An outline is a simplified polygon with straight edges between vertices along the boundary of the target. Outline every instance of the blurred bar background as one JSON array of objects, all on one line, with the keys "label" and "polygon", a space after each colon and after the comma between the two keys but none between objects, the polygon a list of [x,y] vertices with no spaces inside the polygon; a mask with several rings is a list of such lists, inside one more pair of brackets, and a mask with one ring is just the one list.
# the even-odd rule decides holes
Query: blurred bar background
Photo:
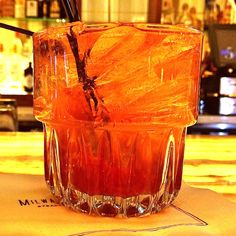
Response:
[{"label": "blurred bar background", "polygon": [[[224,52],[226,57],[230,55],[234,57],[229,60],[229,64],[217,68],[214,58],[216,58],[218,48],[212,46],[209,42],[209,27],[214,24],[228,27],[232,27],[233,34],[236,34],[235,24],[236,22],[236,3],[232,0],[124,0],[88,0],[90,1],[77,0],[78,7],[82,20],[87,23],[110,22],[141,22],[175,24],[183,24],[201,30],[205,32],[204,48],[202,64],[201,95],[201,99],[199,105],[200,116],[197,124],[188,129],[188,133],[221,134],[221,135],[236,134],[236,75],[235,71],[236,65],[236,44],[231,40],[230,51],[226,48]],[[0,28],[0,96],[4,98],[13,98],[17,100],[17,108],[19,123],[18,127],[20,131],[41,130],[41,124],[34,119],[32,113],[32,94],[33,84],[25,79],[33,70],[32,66],[32,39],[22,34],[16,33]],[[32,31],[37,31],[50,26],[55,26],[64,24],[68,21],[60,0],[0,0],[0,22],[28,29]],[[226,92],[231,90],[230,94]]]},{"label": "blurred bar background", "polygon": [[[205,32],[201,74],[201,91],[199,105],[199,118],[197,124],[192,127],[188,128],[188,136],[186,146],[186,154],[184,180],[194,186],[210,188],[225,195],[231,199],[235,200],[236,188],[236,141],[235,137],[236,131],[236,7],[235,0],[121,0],[78,0],[78,5],[82,21],[87,23],[110,22],[143,22],[169,24],[183,24]],[[17,111],[17,131],[22,131],[26,133],[13,136],[0,132],[0,146],[2,162],[0,172],[12,172],[19,171],[24,169],[27,173],[42,174],[42,169],[38,166],[42,165],[42,125],[33,116],[32,108],[33,104],[32,94],[33,90],[33,83],[26,82],[26,77],[32,75],[33,68],[32,45],[32,38],[0,28],[0,99],[12,99],[16,101]],[[64,24],[68,21],[60,0],[0,0],[0,22],[35,31],[51,26],[56,26]],[[34,151],[37,158],[30,159],[22,156]],[[11,159],[3,160],[4,152],[9,152]],[[13,141],[19,152],[9,147]],[[32,143],[33,150],[29,149],[28,142]],[[217,45],[211,42],[219,42]],[[36,134],[32,131],[40,131]],[[30,130],[32,135],[28,134]]]}]

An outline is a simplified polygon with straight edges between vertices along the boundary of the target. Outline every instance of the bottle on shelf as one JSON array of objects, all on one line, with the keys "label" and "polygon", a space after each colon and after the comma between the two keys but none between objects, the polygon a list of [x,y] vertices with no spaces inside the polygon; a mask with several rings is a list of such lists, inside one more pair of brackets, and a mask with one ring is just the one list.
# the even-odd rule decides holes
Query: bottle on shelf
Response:
[{"label": "bottle on shelf", "polygon": [[39,4],[38,0],[26,0],[25,3],[25,15],[26,17],[30,17],[37,18],[38,16],[38,9],[39,5],[38,2]]},{"label": "bottle on shelf", "polygon": [[14,13],[15,18],[24,18],[25,16],[25,4],[24,0],[15,0],[15,15]]},{"label": "bottle on shelf", "polygon": [[38,3],[38,17],[41,18],[49,18],[50,16],[50,0],[39,0]]},{"label": "bottle on shelf", "polygon": [[43,18],[44,16],[43,8],[44,0],[38,0],[38,16],[39,18]]},{"label": "bottle on shelf", "polygon": [[197,10],[195,6],[192,6],[189,11],[191,21],[192,25],[191,26],[199,30],[202,30],[202,22],[197,16]]},{"label": "bottle on shelf", "polygon": [[62,19],[66,19],[67,17],[67,15],[63,6],[63,5],[62,1],[59,1],[60,11],[60,18]]},{"label": "bottle on shelf", "polygon": [[174,24],[175,22],[175,14],[173,5],[173,1],[171,0],[163,0],[162,3],[162,10],[161,19],[161,23],[166,24]]},{"label": "bottle on shelf", "polygon": [[192,20],[190,16],[189,9],[189,5],[187,3],[183,3],[181,7],[181,11],[179,15],[177,16],[176,23],[179,24],[183,24],[187,26],[193,25],[192,24]]},{"label": "bottle on shelf", "polygon": [[213,23],[217,23],[218,21],[219,10],[219,6],[217,5],[216,0],[207,0],[206,2],[205,19],[205,26],[207,26]]},{"label": "bottle on shelf", "polygon": [[50,18],[60,18],[60,5],[58,1],[59,0],[52,0],[50,6]]},{"label": "bottle on shelf", "polygon": [[24,71],[24,76],[23,87],[25,92],[30,93],[33,91],[33,71],[32,64],[30,61],[28,66]]},{"label": "bottle on shelf", "polygon": [[228,0],[226,0],[225,3],[224,10],[224,14],[223,23],[228,24],[229,24],[233,23],[234,19],[233,21],[233,10],[234,12],[231,2]]}]

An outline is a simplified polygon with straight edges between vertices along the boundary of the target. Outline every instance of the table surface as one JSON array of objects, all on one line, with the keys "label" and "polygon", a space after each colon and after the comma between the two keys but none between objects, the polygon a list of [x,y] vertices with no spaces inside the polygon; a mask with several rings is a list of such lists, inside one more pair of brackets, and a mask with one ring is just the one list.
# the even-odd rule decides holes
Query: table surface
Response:
[{"label": "table surface", "polygon": [[[185,156],[183,176],[183,180],[190,185],[196,187],[207,188],[222,194],[227,198],[236,202],[236,136],[219,136],[197,135],[187,135],[186,142]],[[18,173],[43,175],[43,133],[39,132],[26,132],[8,133],[0,132],[0,173]]]}]

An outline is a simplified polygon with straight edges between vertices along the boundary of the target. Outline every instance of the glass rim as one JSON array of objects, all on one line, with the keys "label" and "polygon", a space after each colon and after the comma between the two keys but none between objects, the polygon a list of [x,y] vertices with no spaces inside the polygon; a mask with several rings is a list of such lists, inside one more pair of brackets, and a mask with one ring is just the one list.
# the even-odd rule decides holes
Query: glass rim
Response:
[{"label": "glass rim", "polygon": [[111,22],[105,23],[107,22],[89,23],[85,23],[78,21],[77,22],[67,23],[63,25],[59,26],[52,26],[39,31],[34,33],[33,36],[34,38],[41,35],[46,34],[50,32],[54,33],[59,30],[60,32],[60,29],[68,29],[68,30],[72,27],[78,27],[77,32],[81,32],[87,33],[97,31],[103,31],[118,27],[124,26],[133,27],[139,30],[149,32],[164,33],[169,34],[167,33],[178,34],[203,35],[203,32],[194,28],[180,24],[176,25],[165,24],[157,23],[135,22]]}]

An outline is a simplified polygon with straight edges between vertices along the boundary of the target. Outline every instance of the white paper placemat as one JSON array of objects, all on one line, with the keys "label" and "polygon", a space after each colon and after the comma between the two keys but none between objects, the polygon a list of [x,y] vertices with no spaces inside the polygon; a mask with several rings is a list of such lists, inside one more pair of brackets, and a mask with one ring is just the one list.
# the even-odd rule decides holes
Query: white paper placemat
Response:
[{"label": "white paper placemat", "polygon": [[207,235],[221,236],[234,235],[236,231],[236,204],[209,190],[192,188],[184,184],[179,195],[172,205],[161,212],[147,217],[122,219],[118,218],[108,218],[89,216],[81,213],[77,213],[58,205],[54,202],[53,198],[46,187],[43,176],[12,174],[0,174],[0,235],[19,235],[30,236],[39,235],[76,236],[89,235],[93,236],[102,235],[166,235],[176,236]]}]

